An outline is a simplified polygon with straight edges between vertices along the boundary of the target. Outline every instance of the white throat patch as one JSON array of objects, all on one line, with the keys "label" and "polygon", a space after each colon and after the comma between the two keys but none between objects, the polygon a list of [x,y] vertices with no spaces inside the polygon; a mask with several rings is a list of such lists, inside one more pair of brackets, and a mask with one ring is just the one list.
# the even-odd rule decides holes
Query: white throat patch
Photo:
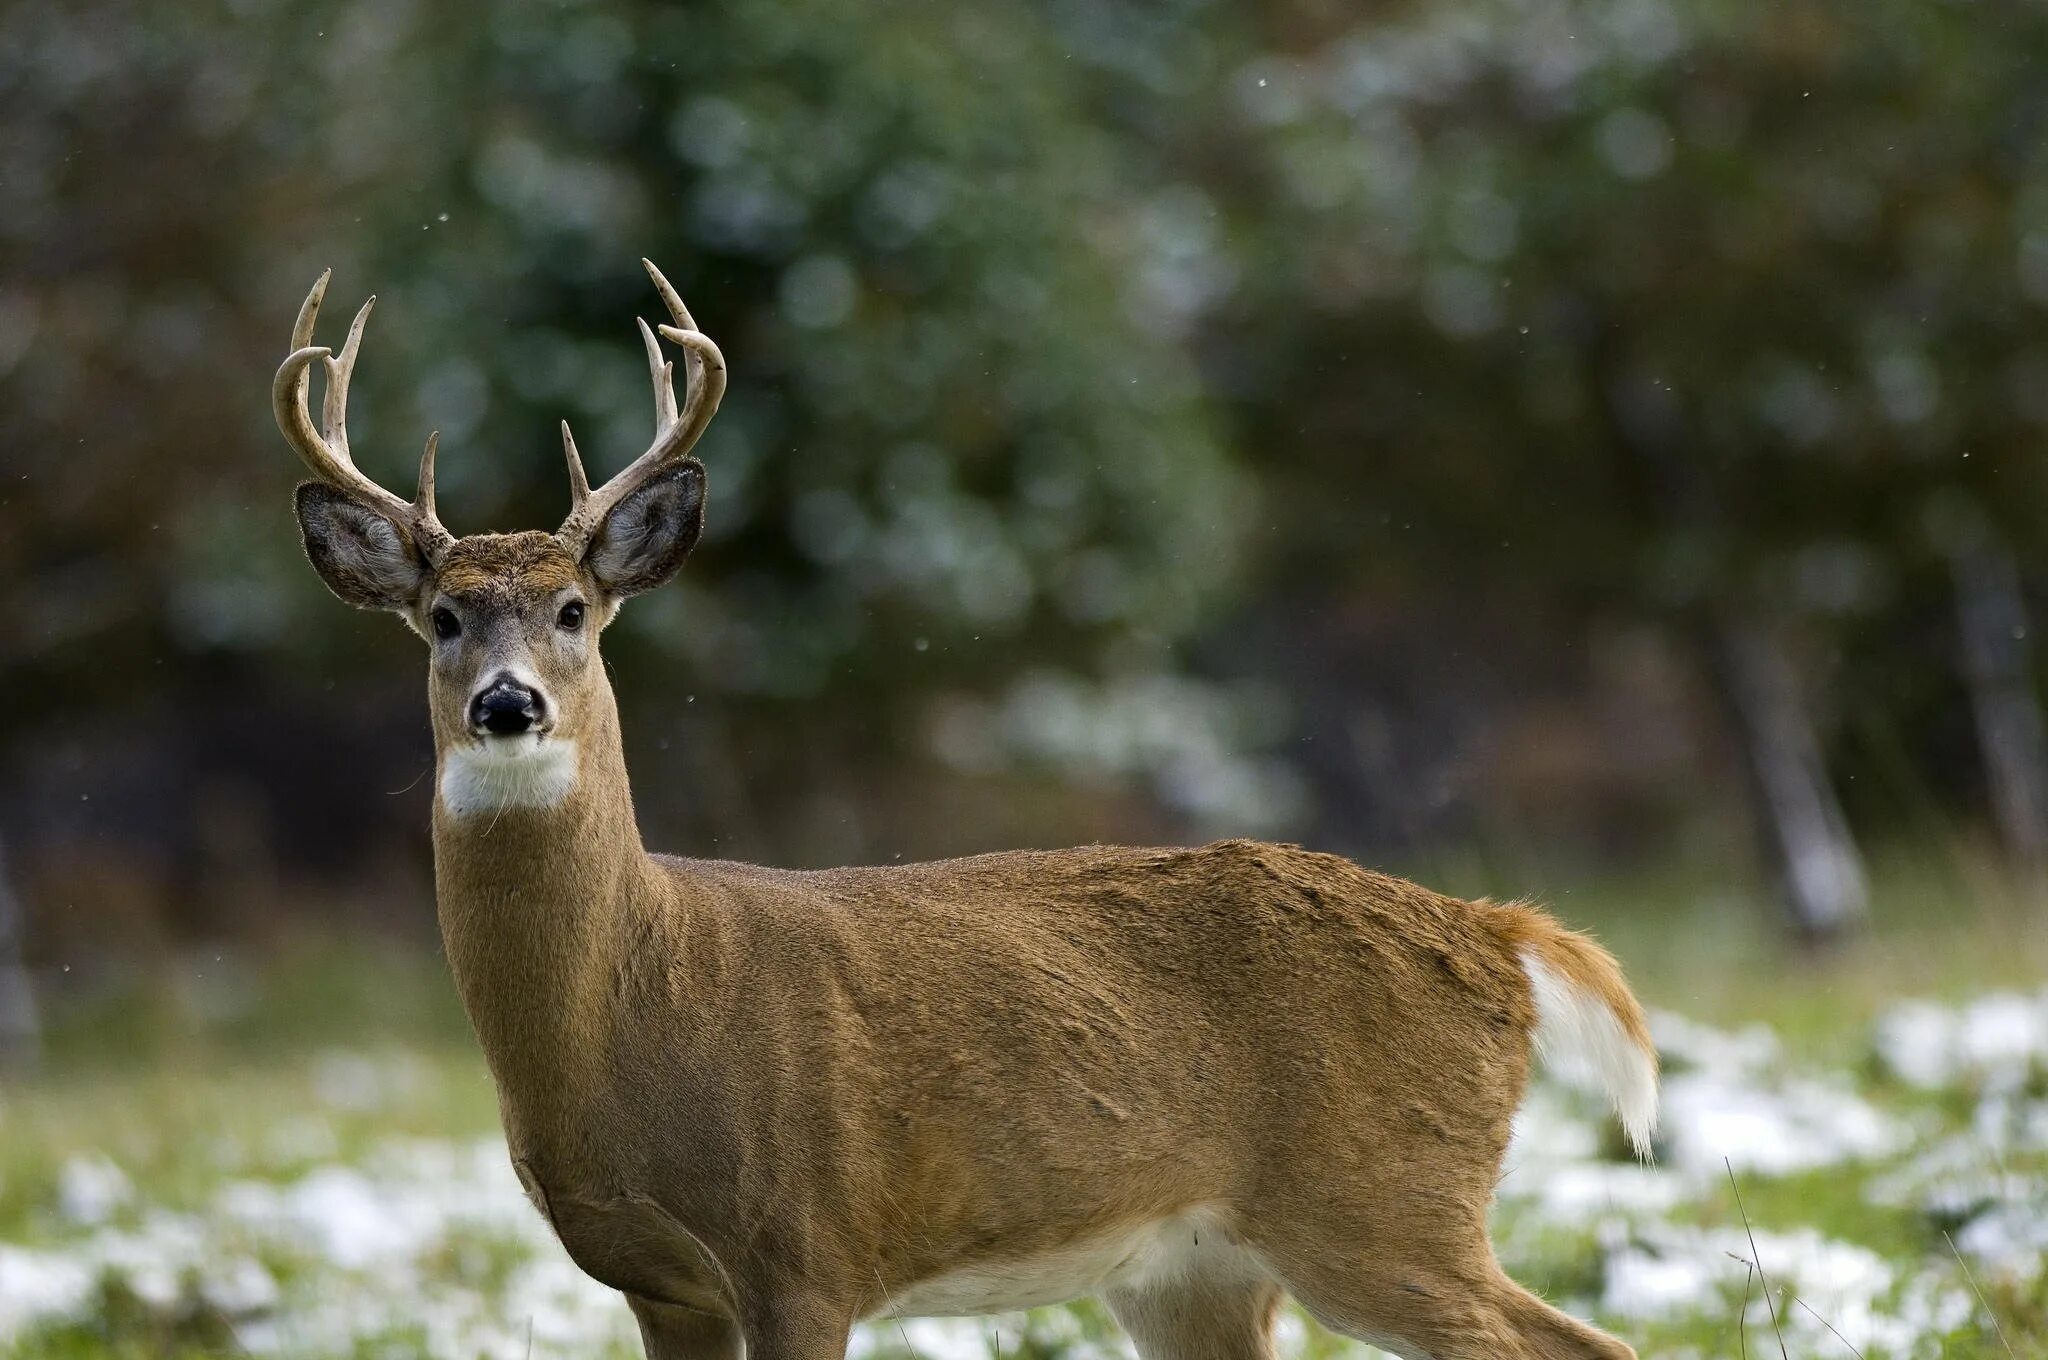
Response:
[{"label": "white throat patch", "polygon": [[578,775],[578,749],[575,740],[525,735],[489,738],[478,745],[466,745],[446,753],[439,786],[441,800],[449,813],[457,818],[514,808],[544,808],[559,805],[573,789]]}]

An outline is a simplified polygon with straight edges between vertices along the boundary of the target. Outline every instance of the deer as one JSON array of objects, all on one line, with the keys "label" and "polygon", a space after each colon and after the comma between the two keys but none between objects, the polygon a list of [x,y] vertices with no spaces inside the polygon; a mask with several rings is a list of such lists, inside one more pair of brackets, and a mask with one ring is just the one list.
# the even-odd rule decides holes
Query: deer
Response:
[{"label": "deer", "polygon": [[[1657,1117],[1657,1056],[1641,1009],[1609,952],[1532,905],[1455,899],[1331,854],[1239,838],[1190,848],[1082,847],[809,872],[647,852],[638,833],[617,707],[598,643],[625,600],[671,580],[701,534],[708,472],[692,452],[727,387],[726,361],[658,268],[643,260],[670,322],[639,324],[657,415],[652,444],[614,477],[593,489],[566,420],[561,427],[571,509],[557,530],[452,536],[435,511],[436,436],[428,436],[409,502],[359,471],[346,432],[349,384],[374,296],[355,316],[339,353],[312,341],[331,271],[304,298],[272,390],[278,426],[312,475],[294,493],[304,552],[323,583],[348,605],[397,613],[429,647],[435,910],[449,966],[493,1081],[519,1184],[580,1270],[625,1295],[650,1360],[842,1360],[856,1323],[886,1317],[989,1314],[1099,1296],[1145,1360],[1272,1360],[1277,1311],[1289,1297],[1324,1326],[1410,1360],[1622,1360],[1634,1350],[1522,1289],[1496,1263],[1487,1217],[1535,1057],[1607,1098],[1637,1155],[1648,1157]],[[321,424],[308,408],[314,366],[325,378]]]}]

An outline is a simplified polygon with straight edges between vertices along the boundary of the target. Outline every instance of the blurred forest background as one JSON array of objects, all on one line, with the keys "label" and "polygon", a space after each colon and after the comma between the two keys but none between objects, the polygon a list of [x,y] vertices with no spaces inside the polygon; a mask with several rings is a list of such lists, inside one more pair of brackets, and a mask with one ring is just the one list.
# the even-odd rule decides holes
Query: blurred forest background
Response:
[{"label": "blurred forest background", "polygon": [[422,437],[441,430],[441,512],[456,532],[555,525],[567,505],[555,422],[570,417],[602,473],[643,447],[652,416],[632,317],[659,309],[637,260],[656,259],[730,358],[734,386],[700,451],[712,474],[709,528],[680,584],[634,604],[607,638],[646,837],[658,847],[810,865],[1091,840],[1296,839],[1477,891],[1664,876],[1810,943],[1855,935],[1895,850],[2031,913],[2048,848],[2048,775],[2031,620],[2048,592],[2048,9],[2014,0],[1454,0],[1363,9],[1333,0],[1045,0],[1009,5],[748,0],[708,3],[101,1],[0,11],[0,870],[0,996],[54,995],[202,941],[264,942],[313,924],[431,939],[423,658],[401,625],[338,606],[303,564],[288,499],[300,471],[272,425],[266,390],[307,284],[333,266],[332,325],[378,292],[351,414],[365,469],[408,492]]}]

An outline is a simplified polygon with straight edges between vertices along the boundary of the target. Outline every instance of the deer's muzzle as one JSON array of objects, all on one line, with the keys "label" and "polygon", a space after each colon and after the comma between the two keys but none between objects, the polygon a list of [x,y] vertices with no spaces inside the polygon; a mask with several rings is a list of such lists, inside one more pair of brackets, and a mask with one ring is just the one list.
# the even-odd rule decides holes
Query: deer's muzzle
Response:
[{"label": "deer's muzzle", "polygon": [[501,675],[473,698],[469,713],[472,729],[475,733],[503,736],[527,733],[542,723],[546,713],[546,702],[539,691],[523,684],[508,674]]}]

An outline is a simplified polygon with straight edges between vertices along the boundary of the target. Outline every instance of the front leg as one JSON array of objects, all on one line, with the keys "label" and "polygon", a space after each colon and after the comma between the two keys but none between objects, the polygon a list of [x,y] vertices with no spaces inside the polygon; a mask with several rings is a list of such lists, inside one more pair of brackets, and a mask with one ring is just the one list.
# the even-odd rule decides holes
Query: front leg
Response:
[{"label": "front leg", "polygon": [[813,1294],[793,1291],[771,1291],[758,1294],[744,1310],[740,1326],[744,1341],[745,1360],[845,1360],[854,1310],[838,1307]]},{"label": "front leg", "polygon": [[741,1330],[736,1322],[722,1315],[674,1304],[661,1303],[627,1293],[626,1298],[638,1322],[647,1360],[741,1360]]}]

